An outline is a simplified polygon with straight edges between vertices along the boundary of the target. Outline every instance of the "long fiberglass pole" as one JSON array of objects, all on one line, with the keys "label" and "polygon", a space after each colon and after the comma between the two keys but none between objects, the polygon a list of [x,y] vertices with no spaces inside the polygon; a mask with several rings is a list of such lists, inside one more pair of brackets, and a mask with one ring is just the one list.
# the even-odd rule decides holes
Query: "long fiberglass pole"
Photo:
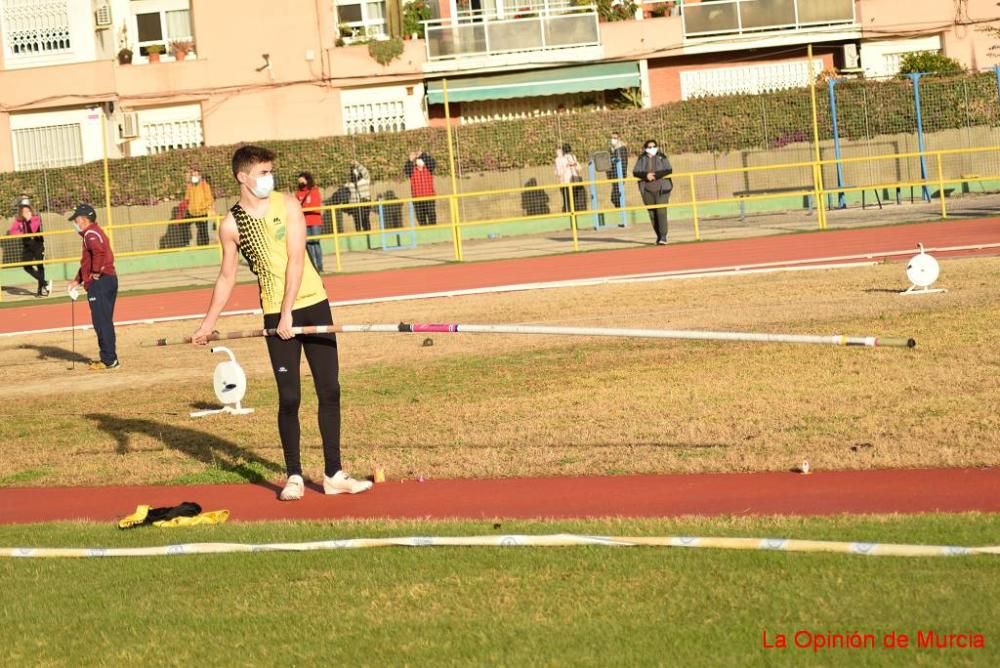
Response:
[{"label": "long fiberglass pole", "polygon": [[[550,326],[532,325],[406,323],[393,324],[345,324],[326,326],[298,327],[291,328],[294,334],[360,333],[457,333],[619,337],[722,341],[731,342],[791,343],[843,346],[884,347],[913,347],[917,344],[913,338],[894,338],[869,336],[817,335],[681,330]],[[254,329],[210,335],[209,341],[256,337],[277,336],[277,329]],[[191,337],[157,339],[151,345],[158,346],[191,343]]]}]

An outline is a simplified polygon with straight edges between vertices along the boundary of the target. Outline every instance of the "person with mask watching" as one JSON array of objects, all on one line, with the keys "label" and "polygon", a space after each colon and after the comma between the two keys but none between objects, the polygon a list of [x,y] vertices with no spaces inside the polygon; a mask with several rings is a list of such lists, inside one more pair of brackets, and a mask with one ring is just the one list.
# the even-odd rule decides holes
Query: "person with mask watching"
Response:
[{"label": "person with mask watching", "polygon": [[305,220],[299,202],[291,195],[274,191],[274,153],[262,147],[247,145],[236,150],[232,158],[232,173],[239,186],[240,196],[224,219],[219,229],[222,257],[220,270],[205,317],[192,337],[192,344],[205,346],[236,285],[238,253],[243,255],[258,281],[264,328],[275,330],[275,335],[264,337],[278,390],[278,430],[288,477],[278,498],[284,501],[295,501],[304,497],[305,487],[300,456],[300,444],[301,358],[304,353],[310,368],[318,400],[318,419],[324,457],[323,492],[328,495],[355,494],[371,489],[372,483],[351,478],[341,468],[340,434],[341,420],[338,348],[335,334],[293,334],[292,327],[333,325],[332,315],[324,283],[311,263],[305,261],[306,232]]},{"label": "person with mask watching", "polygon": [[52,280],[46,281],[43,261],[44,257],[44,240],[40,218],[29,204],[22,204],[14,218],[7,234],[21,236],[22,246],[21,262],[38,263],[25,265],[22,269],[37,281],[37,290],[36,297],[44,297],[49,296],[52,286]]},{"label": "person with mask watching", "polygon": [[214,204],[214,196],[210,185],[204,179],[198,167],[192,167],[189,171],[185,192],[185,200],[187,204],[185,218],[194,220],[197,231],[196,246],[206,246],[210,244],[207,217],[215,215]]},{"label": "person with mask watching", "polygon": [[[295,196],[303,210],[305,221],[307,237],[315,237],[321,235],[323,226],[322,213],[317,207],[322,206],[322,196],[310,172],[303,171],[297,175],[297,190]],[[323,273],[323,255],[320,239],[307,239],[306,248],[307,253],[318,273]]]},{"label": "person with mask watching", "polygon": [[82,239],[83,244],[80,268],[75,278],[68,286],[71,298],[75,300],[78,288],[82,285],[86,290],[92,318],[92,323],[98,340],[100,359],[90,363],[90,370],[109,370],[118,368],[120,364],[116,350],[116,335],[114,327],[114,310],[119,286],[114,263],[114,254],[106,234],[96,221],[96,212],[90,204],[79,204],[68,218]]},{"label": "person with mask watching", "polygon": [[673,185],[669,176],[672,172],[672,167],[667,157],[660,149],[656,141],[651,139],[644,142],[644,152],[638,159],[633,170],[633,176],[638,179],[638,185],[642,199],[648,210],[657,245],[667,245],[668,226],[667,205],[669,201]]}]

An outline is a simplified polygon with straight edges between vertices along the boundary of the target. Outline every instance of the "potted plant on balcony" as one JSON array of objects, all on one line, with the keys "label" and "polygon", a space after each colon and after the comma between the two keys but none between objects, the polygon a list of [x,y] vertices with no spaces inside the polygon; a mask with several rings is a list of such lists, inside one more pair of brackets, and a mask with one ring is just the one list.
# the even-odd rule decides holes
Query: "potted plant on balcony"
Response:
[{"label": "potted plant on balcony", "polygon": [[180,61],[186,59],[188,53],[193,50],[193,42],[189,40],[175,40],[170,43],[170,46],[174,54],[175,60]]},{"label": "potted plant on balcony", "polygon": [[117,57],[119,64],[124,65],[131,64],[133,59],[133,51],[126,47],[122,47],[117,54]]},{"label": "potted plant on balcony", "polygon": [[424,37],[425,31],[424,21],[430,20],[431,16],[431,9],[426,0],[413,0],[403,6],[402,29],[404,37],[416,39]]},{"label": "potted plant on balcony", "polygon": [[164,51],[164,47],[159,44],[153,44],[146,47],[147,56],[148,56],[149,63],[156,63],[160,62],[160,56]]}]

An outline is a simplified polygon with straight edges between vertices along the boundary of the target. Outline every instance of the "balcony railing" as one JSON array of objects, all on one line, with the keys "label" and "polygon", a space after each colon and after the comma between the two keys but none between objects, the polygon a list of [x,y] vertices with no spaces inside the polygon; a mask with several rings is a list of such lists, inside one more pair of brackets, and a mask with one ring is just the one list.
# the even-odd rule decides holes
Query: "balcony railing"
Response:
[{"label": "balcony railing", "polygon": [[425,22],[427,57],[428,61],[438,61],[470,56],[482,56],[600,45],[597,8],[591,7],[541,8],[520,13],[524,10],[510,11],[504,17],[493,13],[480,13],[453,19],[440,19]]},{"label": "balcony railing", "polygon": [[682,14],[686,38],[771,31],[798,30],[828,25],[853,24],[855,20],[855,0],[703,0],[696,3],[684,2]]}]

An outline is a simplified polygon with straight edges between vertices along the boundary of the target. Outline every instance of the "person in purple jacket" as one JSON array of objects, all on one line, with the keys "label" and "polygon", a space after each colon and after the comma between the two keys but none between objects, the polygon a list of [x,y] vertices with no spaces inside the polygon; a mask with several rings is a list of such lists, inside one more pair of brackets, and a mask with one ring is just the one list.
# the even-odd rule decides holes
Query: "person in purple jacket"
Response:
[{"label": "person in purple jacket", "polygon": [[21,236],[23,245],[22,256],[22,262],[31,263],[22,268],[37,281],[37,292],[36,297],[44,297],[50,295],[51,281],[46,281],[44,264],[42,262],[44,258],[44,239],[42,232],[41,219],[30,205],[21,203],[9,229],[8,234]]}]

